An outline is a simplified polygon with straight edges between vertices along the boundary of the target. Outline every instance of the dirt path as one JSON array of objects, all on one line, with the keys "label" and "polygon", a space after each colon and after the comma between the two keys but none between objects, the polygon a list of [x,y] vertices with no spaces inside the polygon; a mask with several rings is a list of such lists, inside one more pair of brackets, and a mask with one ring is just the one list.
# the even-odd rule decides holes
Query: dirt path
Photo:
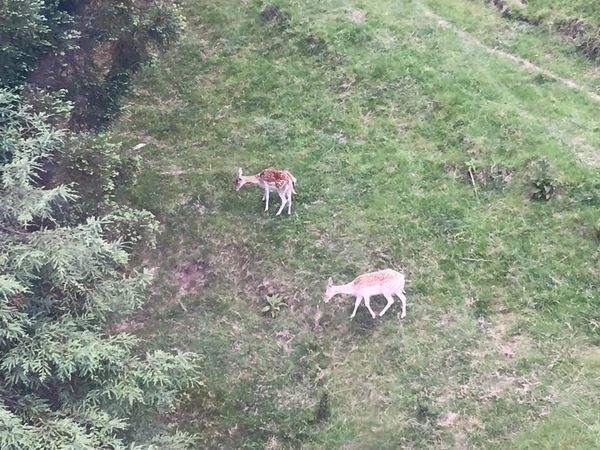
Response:
[{"label": "dirt path", "polygon": [[451,30],[461,37],[464,41],[469,42],[483,49],[489,53],[498,55],[504,58],[518,63],[530,71],[538,73],[561,83],[570,88],[581,92],[585,94],[591,99],[600,103],[600,95],[590,91],[572,80],[563,78],[556,74],[535,64],[528,60],[503,50],[489,47],[472,35],[452,24],[442,17],[423,6],[424,11],[426,16],[433,18],[437,21],[438,26]]}]

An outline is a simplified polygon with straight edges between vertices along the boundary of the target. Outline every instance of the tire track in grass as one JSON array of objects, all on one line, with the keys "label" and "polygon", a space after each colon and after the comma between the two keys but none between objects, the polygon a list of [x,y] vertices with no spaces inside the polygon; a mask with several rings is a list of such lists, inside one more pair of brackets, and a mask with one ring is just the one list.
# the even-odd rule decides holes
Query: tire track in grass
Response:
[{"label": "tire track in grass", "polygon": [[440,27],[453,31],[465,41],[473,44],[491,54],[494,54],[517,63],[532,72],[538,73],[553,79],[574,90],[580,91],[596,102],[600,103],[600,95],[588,90],[571,79],[564,78],[548,70],[541,67],[526,59],[501,49],[489,47],[472,35],[453,24],[443,17],[435,13],[423,5],[422,6],[425,15],[435,20]]}]

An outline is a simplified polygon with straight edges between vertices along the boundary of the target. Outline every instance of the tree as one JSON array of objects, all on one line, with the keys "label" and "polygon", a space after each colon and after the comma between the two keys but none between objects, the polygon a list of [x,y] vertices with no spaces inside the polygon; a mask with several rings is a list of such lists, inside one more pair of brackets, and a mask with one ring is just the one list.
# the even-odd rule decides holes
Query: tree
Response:
[{"label": "tree", "polygon": [[183,389],[194,389],[200,387],[199,356],[189,353],[168,353],[160,351],[139,355],[140,341],[130,334],[114,332],[114,323],[121,317],[134,311],[142,305],[149,278],[147,273],[127,269],[128,255],[119,241],[108,241],[104,236],[102,219],[92,218],[78,225],[67,226],[61,223],[60,208],[76,201],[75,193],[63,185],[47,188],[40,185],[39,178],[45,163],[61,146],[65,134],[49,125],[47,114],[35,113],[16,94],[0,89],[0,449],[98,449],[149,448],[187,448],[191,442],[190,436],[180,433],[173,435],[158,434],[141,443],[132,442],[131,426],[140,417],[153,418],[172,408]]},{"label": "tree", "polygon": [[1,72],[0,86],[14,86],[20,83],[25,75],[31,70],[39,57],[52,49],[68,45],[77,37],[77,33],[68,26],[72,20],[71,16],[59,8],[59,2],[55,0],[0,0],[0,74]]}]

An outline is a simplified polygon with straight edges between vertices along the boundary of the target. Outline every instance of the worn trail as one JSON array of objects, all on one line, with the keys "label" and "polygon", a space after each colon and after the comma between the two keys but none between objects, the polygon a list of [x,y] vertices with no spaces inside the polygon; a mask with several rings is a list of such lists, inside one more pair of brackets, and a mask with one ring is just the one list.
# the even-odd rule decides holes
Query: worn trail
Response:
[{"label": "worn trail", "polygon": [[438,25],[454,32],[464,40],[473,44],[489,53],[498,55],[504,58],[518,63],[530,71],[538,73],[561,83],[570,88],[581,92],[585,94],[591,99],[600,103],[600,95],[590,91],[572,80],[564,78],[552,72],[537,65],[526,59],[501,49],[489,47],[472,35],[451,23],[441,16],[424,7],[425,15],[436,20]]}]

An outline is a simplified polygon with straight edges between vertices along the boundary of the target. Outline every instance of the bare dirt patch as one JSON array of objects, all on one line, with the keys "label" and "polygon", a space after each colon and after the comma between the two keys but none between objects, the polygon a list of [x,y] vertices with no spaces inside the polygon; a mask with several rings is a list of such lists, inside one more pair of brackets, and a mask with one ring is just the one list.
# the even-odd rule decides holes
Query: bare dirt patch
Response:
[{"label": "bare dirt patch", "polygon": [[321,58],[327,61],[328,67],[335,68],[345,62],[345,57],[342,55],[330,50],[326,41],[321,37],[314,34],[308,34],[294,30],[290,22],[290,15],[277,6],[268,4],[261,10],[260,15],[263,24],[270,26],[282,36],[287,38],[291,44],[296,46],[299,50],[307,54]]},{"label": "bare dirt patch", "polygon": [[541,21],[537,18],[527,16],[516,11],[510,6],[509,2],[502,0],[487,0],[488,3],[493,5],[500,13],[504,17],[508,19],[525,23],[532,25],[538,25]]},{"label": "bare dirt patch", "polygon": [[179,286],[179,290],[174,299],[179,303],[183,310],[187,312],[187,309],[181,301],[182,297],[188,294],[197,292],[207,284],[208,280],[208,274],[209,266],[207,262],[199,260],[197,261],[183,263],[176,272],[176,278]]},{"label": "bare dirt patch", "polygon": [[132,320],[124,320],[116,324],[114,328],[117,332],[129,332],[134,330],[142,326],[143,322],[138,321],[134,320],[130,319]]},{"label": "bare dirt patch", "polygon": [[457,422],[459,418],[459,414],[449,411],[443,415],[438,422],[438,426],[442,428],[448,428],[454,426]]},{"label": "bare dirt patch", "polygon": [[589,58],[597,63],[600,62],[600,24],[592,23],[579,18],[573,18],[575,19],[568,20],[558,25],[558,30],[572,39],[579,50]]},{"label": "bare dirt patch", "polygon": [[297,315],[306,315],[312,311],[312,305],[305,300],[311,298],[310,287],[303,288],[293,285],[282,275],[277,276],[279,267],[268,265],[261,255],[243,241],[236,242],[220,243],[218,251],[210,261],[215,276],[228,281],[238,296],[245,298],[249,301],[251,305],[257,308],[264,306],[266,297],[274,295],[280,296],[286,304],[286,314]]},{"label": "bare dirt patch", "polygon": [[578,153],[578,157],[579,161],[587,165],[594,167],[600,167],[600,154],[599,150],[594,152],[588,153]]},{"label": "bare dirt patch", "polygon": [[352,95],[352,89],[355,82],[356,81],[354,77],[347,77],[342,80],[338,86],[338,101],[343,102]]},{"label": "bare dirt patch", "polygon": [[507,358],[511,358],[521,356],[532,351],[534,345],[532,340],[527,336],[521,334],[513,333],[519,319],[515,314],[503,314],[498,316],[498,319],[493,322],[489,322],[484,319],[479,319],[479,325],[489,338],[492,345],[488,347],[496,353],[500,354]]},{"label": "bare dirt patch", "polygon": [[349,12],[348,16],[351,21],[357,23],[361,23],[365,20],[366,14],[364,10],[356,8],[352,8]]},{"label": "bare dirt patch", "polygon": [[208,263],[204,261],[198,261],[194,262],[188,262],[181,266],[177,273],[177,277],[180,289],[186,293],[195,292],[205,286],[208,280],[207,271],[208,273]]}]

